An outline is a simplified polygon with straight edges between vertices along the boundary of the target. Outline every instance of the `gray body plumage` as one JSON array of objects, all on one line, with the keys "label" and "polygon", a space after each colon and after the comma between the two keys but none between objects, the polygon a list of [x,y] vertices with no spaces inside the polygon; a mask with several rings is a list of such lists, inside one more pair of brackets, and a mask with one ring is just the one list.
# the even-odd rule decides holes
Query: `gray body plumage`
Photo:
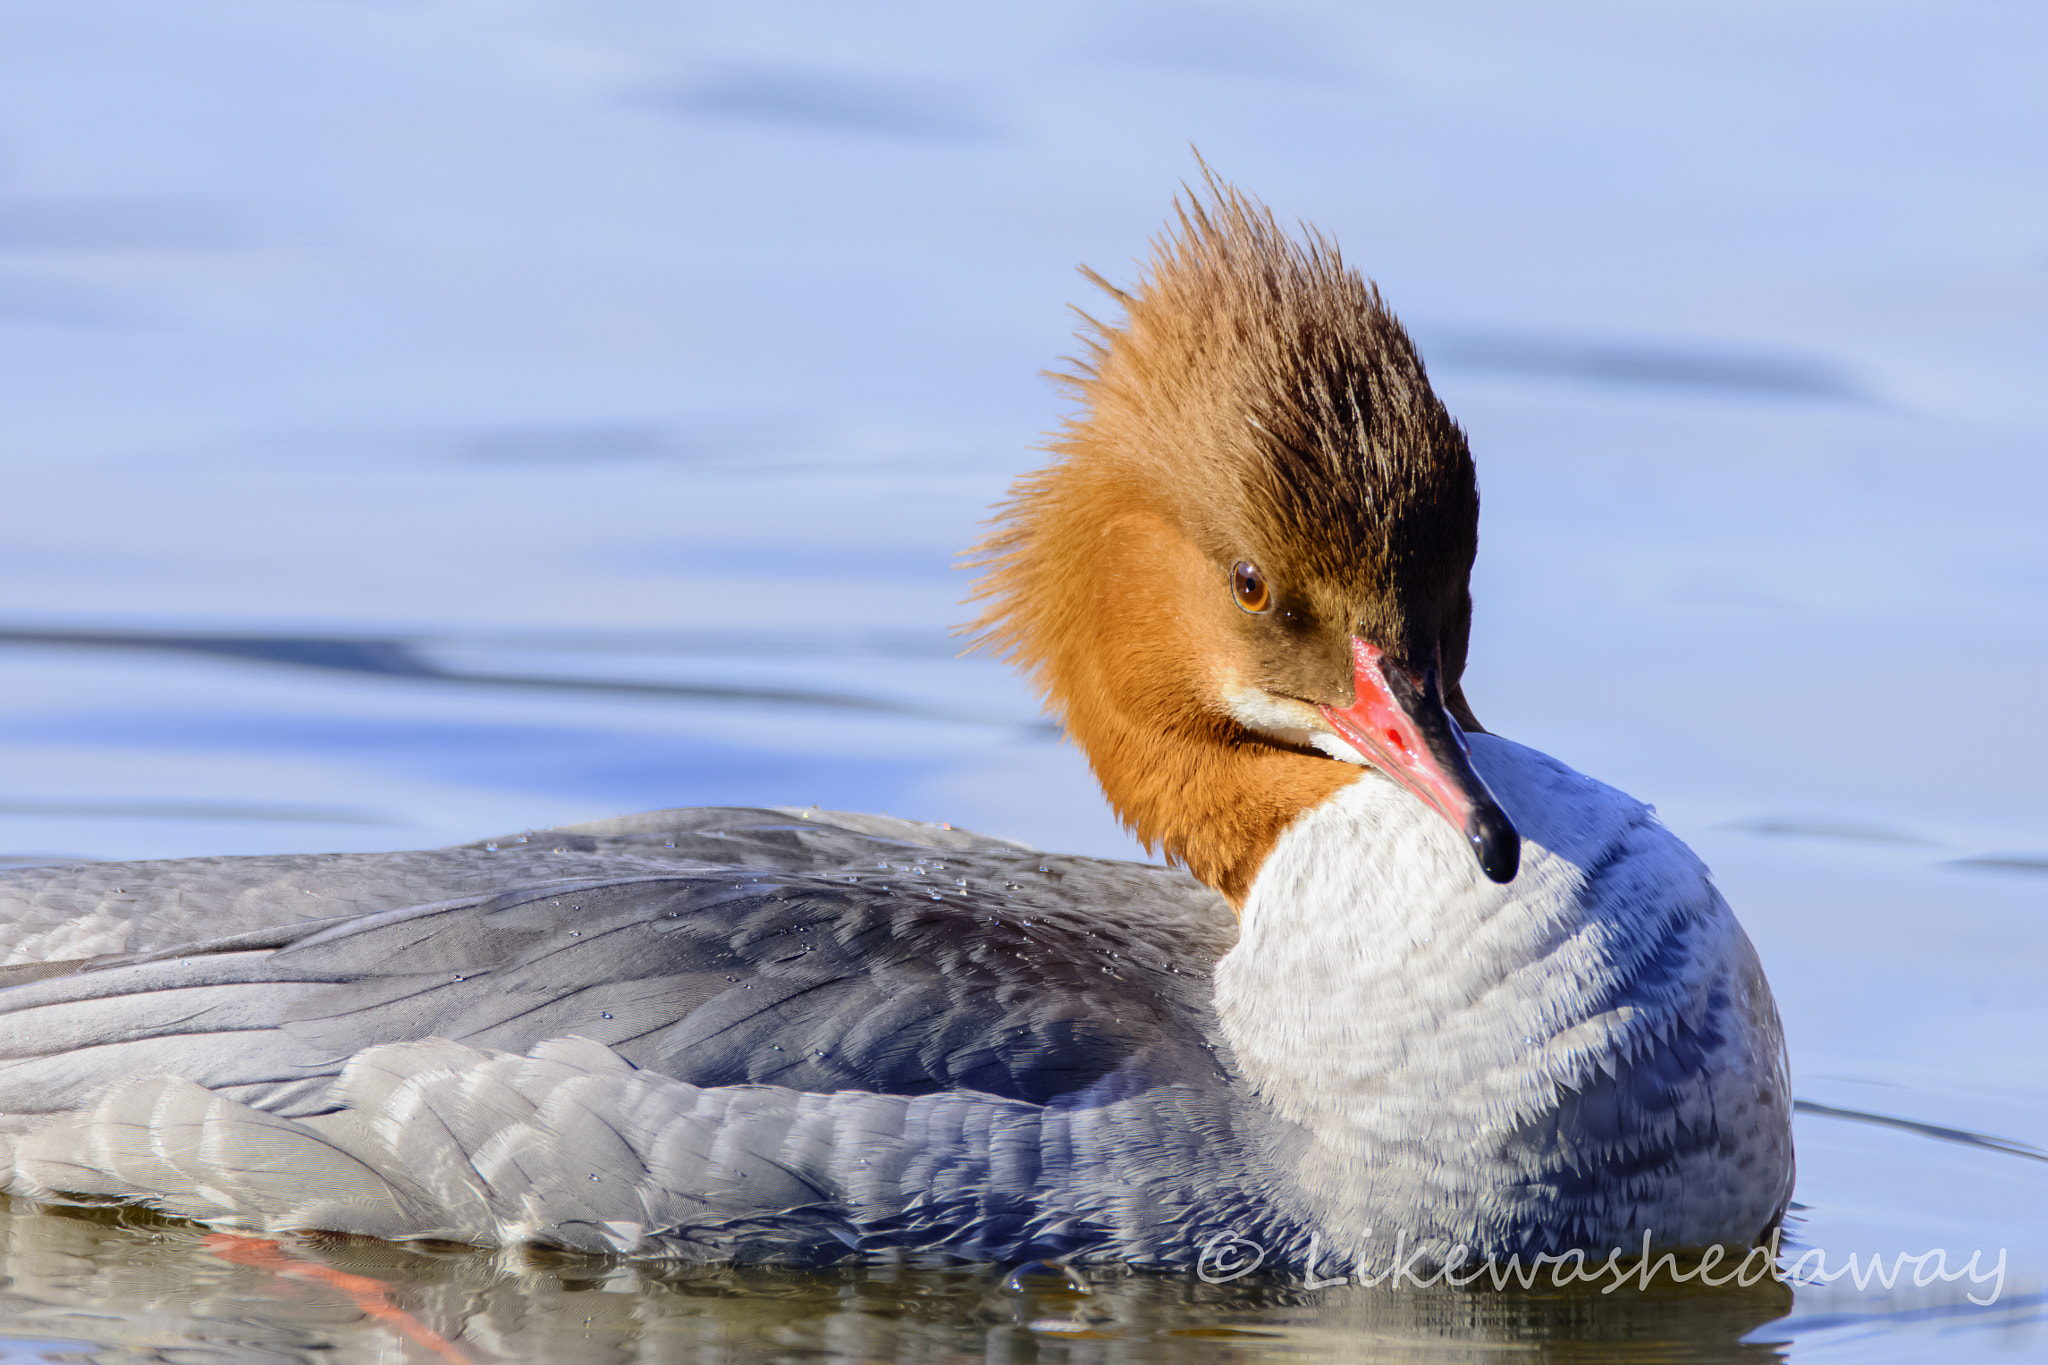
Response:
[{"label": "gray body plumage", "polygon": [[[1443,822],[1371,775],[1289,831],[1254,890],[1243,944],[1223,902],[1183,874],[1155,867],[1049,856],[998,840],[880,817],[721,809],[667,812],[430,853],[197,860],[30,870],[0,878],[11,965],[0,967],[0,1178],[11,1193],[144,1200],[173,1213],[236,1226],[557,1245],[639,1255],[812,1261],[887,1249],[937,1250],[980,1259],[1081,1254],[1179,1266],[1225,1233],[1297,1264],[1311,1244],[1370,1253],[1400,1236],[1437,1259],[1590,1246],[1642,1227],[1677,1243],[1756,1236],[1782,1209],[1791,1178],[1780,1039],[1748,945],[1688,854],[1630,801],[1514,746],[1480,736],[1490,779],[1538,849],[1516,888],[1480,883]],[[1431,917],[1488,950],[1453,960],[1385,949]],[[1371,823],[1375,856],[1333,844],[1317,821]],[[1578,828],[1528,805],[1605,792]],[[1359,865],[1420,877],[1412,887],[1359,876]]]}]

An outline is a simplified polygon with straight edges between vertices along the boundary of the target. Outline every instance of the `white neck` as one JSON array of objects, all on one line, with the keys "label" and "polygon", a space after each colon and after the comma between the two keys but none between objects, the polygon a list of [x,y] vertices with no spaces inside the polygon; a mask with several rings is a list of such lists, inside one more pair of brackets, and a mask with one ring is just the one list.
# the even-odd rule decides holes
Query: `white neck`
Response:
[{"label": "white neck", "polygon": [[[1458,832],[1393,783],[1372,772],[1293,822],[1264,863],[1244,907],[1241,940],[1218,967],[1216,1000],[1223,1029],[1259,1098],[1311,1137],[1298,1176],[1314,1217],[1376,1243],[1391,1241],[1401,1220],[1413,1245],[1428,1232],[1457,1242],[1518,1221],[1558,1222],[1537,1168],[1655,1143],[1636,1127],[1670,1127],[1673,1104],[1754,1098],[1759,1067],[1775,1077],[1777,1107],[1785,1106],[1781,1037],[1755,957],[1699,861],[1639,803],[1536,752],[1486,734],[1472,736],[1474,763],[1524,837],[1520,872],[1507,886],[1486,880]],[[1649,1106],[1632,1090],[1591,1127],[1567,1099],[1665,1053],[1673,1028],[1698,1031],[1745,1090],[1720,1097],[1721,1079],[1700,1066],[1661,1065]],[[1751,1218],[1753,1205],[1779,1197],[1775,1187],[1730,1209],[1606,1208],[1630,1229],[1653,1219],[1659,1242]],[[1754,1225],[1724,1235],[1754,1235],[1777,1206],[1754,1213]]]}]

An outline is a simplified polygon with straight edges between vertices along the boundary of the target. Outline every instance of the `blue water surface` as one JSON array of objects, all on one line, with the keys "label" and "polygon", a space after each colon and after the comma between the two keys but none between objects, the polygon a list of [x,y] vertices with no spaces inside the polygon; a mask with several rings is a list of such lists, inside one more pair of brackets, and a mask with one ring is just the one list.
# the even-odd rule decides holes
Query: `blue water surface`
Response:
[{"label": "blue water surface", "polygon": [[[428,0],[79,0],[0,6],[0,852],[19,862],[425,846],[676,804],[815,804],[949,821],[1069,851],[1140,858],[1024,685],[954,632],[974,614],[958,556],[1065,409],[1042,372],[1076,350],[1070,306],[1113,312],[1073,266],[1132,281],[1196,160],[1334,237],[1408,322],[1477,455],[1485,500],[1468,693],[1485,723],[1649,800],[1708,859],[1763,954],[1789,1027],[1799,1097],[1800,1204],[1787,1254],[2005,1256],[1999,1282],[1809,1286],[1727,1310],[1587,1298],[1515,1319],[1457,1305],[1387,1311],[1353,1292],[1215,1304],[1142,1288],[1078,1336],[1071,1305],[992,1320],[974,1281],[918,1282],[942,1311],[883,1306],[871,1354],[1040,1351],[1083,1359],[1391,1353],[1624,1352],[1647,1331],[1707,1358],[2003,1360],[2048,1350],[2048,711],[2048,108],[2038,96],[2048,12],[2021,2],[1614,6],[1049,3],[1025,7]],[[20,1206],[5,1215],[11,1361],[219,1344],[229,1358],[377,1357],[390,1331],[346,1300],[298,1310],[249,1279],[228,1311],[191,1229],[70,1222]],[[356,1268],[435,1284],[439,1328],[500,1356],[681,1350],[708,1302],[736,1359],[831,1347],[868,1280],[735,1279],[697,1297],[626,1268],[586,1276],[637,1309],[590,1353],[498,1322],[566,1323],[586,1309],[559,1274],[471,1261]],[[784,1295],[817,1336],[748,1334]]]}]

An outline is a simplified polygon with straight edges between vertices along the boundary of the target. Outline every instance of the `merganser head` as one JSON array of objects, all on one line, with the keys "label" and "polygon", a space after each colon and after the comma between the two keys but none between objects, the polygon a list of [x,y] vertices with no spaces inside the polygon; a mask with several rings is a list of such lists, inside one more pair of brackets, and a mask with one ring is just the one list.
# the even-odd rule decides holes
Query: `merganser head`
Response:
[{"label": "merganser head", "polygon": [[1063,380],[1085,406],[1052,441],[1053,464],[1019,481],[981,548],[981,642],[1022,665],[1087,754],[1112,803],[1133,832],[1239,903],[1285,824],[1371,767],[1400,783],[1465,833],[1486,876],[1505,883],[1518,867],[1519,836],[1470,764],[1463,731],[1479,728],[1460,690],[1471,616],[1468,582],[1477,542],[1478,491],[1466,439],[1431,390],[1415,347],[1377,294],[1320,234],[1292,241],[1264,207],[1210,177],[1211,200],[1177,207],[1178,228],[1156,243],[1148,277],[1128,294],[1085,271],[1126,309],[1122,328],[1084,317],[1087,354]]}]

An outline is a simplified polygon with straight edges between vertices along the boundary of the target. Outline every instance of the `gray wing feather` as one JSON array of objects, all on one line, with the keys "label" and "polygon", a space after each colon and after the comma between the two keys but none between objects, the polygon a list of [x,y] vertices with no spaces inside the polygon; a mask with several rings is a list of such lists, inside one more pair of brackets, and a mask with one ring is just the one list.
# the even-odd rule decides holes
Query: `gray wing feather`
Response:
[{"label": "gray wing feather", "polygon": [[648,813],[426,851],[207,858],[33,868],[0,874],[0,963],[28,964],[120,953],[143,953],[274,926],[481,897],[516,887],[643,875],[706,867],[809,874],[890,864],[913,876],[943,874],[1014,884],[1013,895],[1050,904],[1086,893],[1108,906],[1138,890],[1173,913],[1210,926],[1200,936],[1229,946],[1231,917],[1215,894],[1181,874],[1142,865],[1056,857],[1007,841],[936,825],[854,813],[743,808],[691,808]]},{"label": "gray wing feather", "polygon": [[341,1110],[301,1121],[264,1113],[170,1076],[139,1079],[16,1144],[17,1187],[27,1193],[149,1197],[171,1213],[269,1231],[312,1227],[384,1237],[440,1237],[479,1243],[539,1240],[586,1251],[686,1257],[827,1258],[887,1245],[996,1256],[1034,1245],[1070,1252],[1113,1240],[1157,1215],[1141,1192],[1107,1185],[1048,1192],[1039,1175],[1051,1120],[1040,1106],[963,1093],[925,1096],[817,1095],[764,1086],[703,1088],[633,1070],[597,1045],[572,1038],[519,1057],[438,1041],[382,1046],[354,1059],[340,1082]]},{"label": "gray wing feather", "polygon": [[[14,1191],[151,1199],[168,1211],[210,1221],[486,1242],[538,1239],[591,1250],[691,1256],[827,1256],[875,1246],[927,1246],[980,1255],[1089,1247],[1110,1238],[1129,1255],[1179,1210],[1140,1187],[1187,1164],[1226,1170],[1230,1104],[1210,1020],[1208,970],[1235,930],[1214,894],[1165,869],[1052,857],[975,835],[877,818],[738,811],[659,812],[503,847],[324,859],[235,859],[47,870],[0,879],[26,916],[17,948],[60,942],[102,950],[75,964],[32,963],[0,977],[0,1133]],[[1121,1157],[1143,1134],[1144,1160]]]},{"label": "gray wing feather", "polygon": [[438,1036],[517,1053],[555,1036],[590,1036],[641,1066],[701,1085],[776,1084],[802,1090],[923,1094],[957,1087],[1042,1102],[1150,1055],[1163,1074],[1220,1074],[1203,1041],[1210,1029],[1206,966],[1162,933],[1068,913],[1064,919],[973,886],[909,898],[873,880],[700,872],[557,887],[318,924],[301,939],[266,949],[196,944],[147,961],[119,961],[0,990],[0,1114],[34,1114],[75,1106],[84,1092],[145,1071],[166,1070],[265,1107],[262,1085],[299,1086],[377,1044]]}]

